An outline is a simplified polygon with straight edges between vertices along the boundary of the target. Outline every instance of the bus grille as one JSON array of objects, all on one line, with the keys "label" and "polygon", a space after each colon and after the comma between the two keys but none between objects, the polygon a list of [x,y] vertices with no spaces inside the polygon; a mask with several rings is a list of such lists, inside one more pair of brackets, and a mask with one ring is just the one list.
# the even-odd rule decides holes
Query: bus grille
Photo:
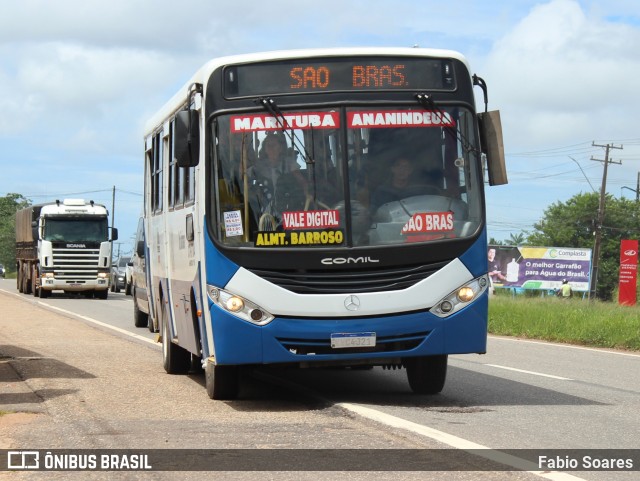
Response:
[{"label": "bus grille", "polygon": [[96,279],[98,273],[99,255],[99,249],[87,249],[79,250],[77,249],[53,248],[53,258],[54,274],[56,278],[67,282],[77,284]]},{"label": "bus grille", "polygon": [[248,269],[254,274],[270,282],[290,291],[301,294],[330,294],[363,293],[399,290],[405,289],[430,276],[445,266],[449,261],[444,262],[388,268],[359,269],[355,270],[350,266],[343,269],[327,271],[307,270],[276,270]]},{"label": "bus grille", "polygon": [[430,331],[419,332],[394,336],[378,337],[376,341],[376,346],[369,347],[332,349],[330,339],[326,338],[322,339],[295,339],[279,338],[277,339],[285,349],[292,353],[299,355],[343,354],[349,354],[370,352],[377,353],[391,353],[400,351],[404,351],[416,348],[430,333]]}]

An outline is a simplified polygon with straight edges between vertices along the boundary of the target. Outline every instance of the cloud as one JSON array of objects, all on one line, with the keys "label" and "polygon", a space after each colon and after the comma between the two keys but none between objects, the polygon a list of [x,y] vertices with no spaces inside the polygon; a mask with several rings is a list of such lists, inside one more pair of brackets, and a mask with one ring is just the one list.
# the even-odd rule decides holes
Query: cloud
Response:
[{"label": "cloud", "polygon": [[514,142],[525,145],[553,144],[571,139],[610,136],[621,138],[637,135],[630,119],[635,115],[635,107],[628,100],[637,97],[637,79],[640,75],[640,55],[636,47],[640,42],[640,30],[637,26],[589,16],[575,0],[554,0],[548,3],[536,6],[509,32],[495,44],[487,60],[487,76],[494,102],[500,105],[507,122],[517,127],[512,130]]},{"label": "cloud", "polygon": [[[142,128],[147,118],[178,90],[202,64],[216,56],[267,50],[362,45],[435,47],[457,49],[468,57],[474,70],[488,81],[490,107],[501,109],[507,151],[566,145],[593,139],[637,138],[635,123],[637,100],[635,81],[640,75],[640,59],[635,47],[640,43],[640,18],[637,1],[555,0],[519,0],[500,2],[417,0],[327,0],[314,4],[292,0],[274,0],[260,5],[254,1],[166,0],[23,0],[5,5],[0,16],[0,149],[10,188],[28,194],[40,192],[53,193],[112,187],[138,192],[142,191]],[[34,184],[31,172],[25,173],[24,164],[47,180]]]}]

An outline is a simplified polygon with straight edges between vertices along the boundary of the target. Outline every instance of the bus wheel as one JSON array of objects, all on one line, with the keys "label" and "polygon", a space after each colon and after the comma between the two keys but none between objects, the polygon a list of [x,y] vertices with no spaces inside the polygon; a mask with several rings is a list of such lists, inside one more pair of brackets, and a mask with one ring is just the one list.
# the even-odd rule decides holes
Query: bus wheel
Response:
[{"label": "bus wheel", "polygon": [[148,318],[147,327],[150,332],[154,333],[160,331],[159,325],[156,329],[156,324],[158,324],[154,321],[154,317],[153,317],[150,312],[147,316]]},{"label": "bus wheel", "polygon": [[412,391],[417,394],[436,394],[442,391],[446,379],[448,355],[438,355],[436,356],[430,356],[407,358],[403,359],[403,363],[407,371],[407,377]]},{"label": "bus wheel", "polygon": [[149,322],[147,314],[140,310],[138,306],[137,300],[134,296],[133,300],[134,308],[133,306],[134,312],[134,323],[135,327],[147,327]]},{"label": "bus wheel", "polygon": [[219,400],[229,400],[236,399],[238,395],[239,383],[239,371],[238,366],[232,365],[216,365],[207,359],[205,366],[205,383],[208,396],[212,399]]},{"label": "bus wheel", "polygon": [[163,364],[165,371],[169,374],[183,374],[189,371],[191,363],[191,354],[181,347],[171,341],[169,326],[165,305],[161,299],[161,316],[162,342]]}]

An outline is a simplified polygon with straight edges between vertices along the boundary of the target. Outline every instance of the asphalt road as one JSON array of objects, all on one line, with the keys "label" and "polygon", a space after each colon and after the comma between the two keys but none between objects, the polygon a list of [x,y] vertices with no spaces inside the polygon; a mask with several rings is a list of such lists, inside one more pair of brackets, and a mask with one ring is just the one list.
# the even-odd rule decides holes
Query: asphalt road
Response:
[{"label": "asphalt road", "polygon": [[[87,446],[99,448],[196,448],[380,448],[533,449],[544,450],[565,449],[606,450],[612,457],[621,449],[640,449],[640,355],[626,352],[590,349],[505,338],[490,337],[488,355],[451,356],[446,389],[439,396],[416,396],[410,392],[404,371],[300,370],[262,370],[249,373],[242,380],[240,401],[217,402],[207,399],[201,372],[179,377],[163,373],[159,346],[149,330],[133,327],[132,298],[112,293],[106,301],[54,296],[45,300],[17,294],[14,281],[0,281],[0,302],[11,306],[13,318],[20,318],[21,328],[0,313],[0,356],[5,356],[27,388],[41,401],[33,403],[39,419],[10,431],[11,447],[50,449]],[[421,472],[418,479],[540,479],[540,474],[504,472],[461,472],[437,473]],[[66,375],[43,379],[53,386],[42,386],[43,378],[31,376],[23,353],[31,351],[31,358],[47,358]],[[546,478],[602,480],[635,479],[638,473],[581,471],[570,473],[542,473]],[[417,479],[415,473],[396,473],[387,479]],[[348,473],[344,479],[367,479],[367,473]],[[299,475],[288,478],[280,473],[277,479],[302,479]],[[376,479],[386,479],[389,473],[376,473]],[[339,479],[336,472],[321,479]],[[4,418],[0,416],[0,441]]]}]

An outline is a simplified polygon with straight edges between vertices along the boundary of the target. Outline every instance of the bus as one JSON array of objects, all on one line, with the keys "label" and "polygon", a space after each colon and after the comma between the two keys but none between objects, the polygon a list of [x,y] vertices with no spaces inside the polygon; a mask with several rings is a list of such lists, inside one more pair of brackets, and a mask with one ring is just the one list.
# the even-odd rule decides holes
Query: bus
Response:
[{"label": "bus", "polygon": [[[339,367],[365,369],[375,366],[406,370],[409,389],[418,394],[436,394],[444,388],[449,354],[486,352],[488,289],[484,185],[507,183],[499,111],[487,111],[486,83],[471,72],[464,56],[454,51],[414,48],[343,48],[287,51],[230,56],[209,61],[145,125],[145,201],[144,214],[152,323],[161,338],[165,372],[176,375],[202,365],[207,393],[213,400],[238,398],[240,371],[261,366],[312,368]],[[481,87],[485,111],[477,112],[473,86]]]}]

